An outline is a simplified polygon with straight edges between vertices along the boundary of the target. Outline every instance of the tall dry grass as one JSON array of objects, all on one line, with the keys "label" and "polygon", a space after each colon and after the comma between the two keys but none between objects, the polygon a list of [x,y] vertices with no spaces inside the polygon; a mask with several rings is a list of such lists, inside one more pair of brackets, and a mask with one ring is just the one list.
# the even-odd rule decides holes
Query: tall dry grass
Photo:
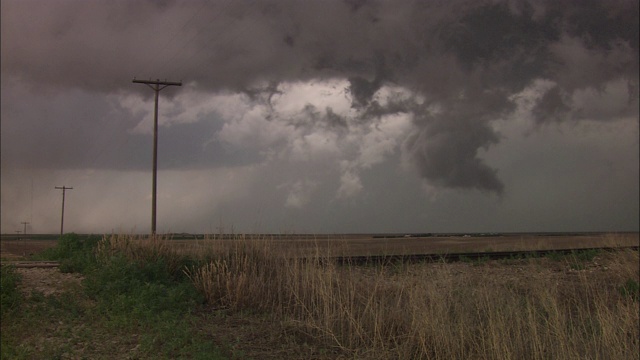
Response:
[{"label": "tall dry grass", "polygon": [[[546,260],[524,260],[516,265],[474,266],[467,264],[424,264],[393,266],[339,266],[328,261],[328,253],[318,253],[305,259],[296,258],[291,252],[275,252],[268,239],[242,238],[221,245],[212,244],[208,251],[201,252],[201,264],[184,270],[212,306],[237,311],[252,311],[264,313],[356,358],[441,359],[636,359],[640,356],[639,305],[637,296],[623,286],[640,282],[638,251],[628,251],[605,255],[597,270],[573,270],[570,258],[559,265],[562,271],[549,271]],[[166,251],[174,256],[170,246],[157,241],[131,245],[137,241],[114,239],[105,249],[122,247],[139,258]],[[136,256],[136,246],[155,248]]]}]

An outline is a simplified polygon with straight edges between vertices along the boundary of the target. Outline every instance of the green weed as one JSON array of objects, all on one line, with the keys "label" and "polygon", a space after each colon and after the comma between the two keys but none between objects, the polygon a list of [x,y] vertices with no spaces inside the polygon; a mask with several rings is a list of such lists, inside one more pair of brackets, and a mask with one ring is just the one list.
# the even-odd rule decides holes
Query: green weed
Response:
[{"label": "green weed", "polygon": [[[74,234],[67,234],[60,239],[58,245],[36,256],[41,259],[56,260],[61,263],[61,270],[83,273],[83,290],[47,296],[36,290],[23,300],[25,304],[11,314],[11,321],[3,321],[2,342],[2,358],[92,358],[106,355],[102,341],[115,348],[112,356],[132,356],[136,358],[160,358],[221,359],[221,353],[213,344],[197,333],[192,324],[197,323],[196,313],[205,299],[182,272],[184,264],[193,264],[192,259],[149,246],[145,247],[134,241],[128,249],[112,246],[110,237],[101,239],[81,237]],[[9,268],[2,268],[3,320],[5,309],[5,298],[8,309],[18,303],[15,283],[17,279]],[[109,251],[97,252],[98,244]],[[39,339],[47,339],[45,344],[35,344]],[[73,343],[89,344],[72,347]],[[134,346],[136,353],[129,353]]]},{"label": "green weed", "polygon": [[20,275],[16,273],[13,267],[9,266],[1,266],[0,289],[0,300],[2,317],[4,320],[5,314],[19,307],[19,306],[22,301],[22,297],[17,287],[20,280]]},{"label": "green weed", "polygon": [[549,252],[545,257],[553,261],[561,261],[563,258],[564,260],[564,255],[562,253],[555,251],[551,251],[553,252]]},{"label": "green weed", "polygon": [[580,271],[586,269],[586,267],[583,263],[575,261],[569,263],[569,267],[573,270]]},{"label": "green weed", "polygon": [[465,255],[460,255],[458,259],[459,259],[460,262],[473,264],[471,265],[476,266],[477,266],[485,264],[490,260],[490,256],[484,256],[473,259]]},{"label": "green weed", "polygon": [[59,268],[62,273],[83,273],[96,263],[93,251],[94,248],[101,238],[96,236],[83,237],[74,233],[70,233],[62,236],[58,241],[57,246],[45,250],[41,253],[32,257],[34,259],[52,260],[61,262]]},{"label": "green weed", "polygon": [[623,296],[632,298],[634,301],[638,301],[640,297],[640,286],[638,282],[636,280],[632,279],[628,279],[625,283],[625,284],[619,287],[619,291]]},{"label": "green weed", "polygon": [[593,261],[595,257],[599,254],[599,250],[595,249],[586,249],[584,250],[577,250],[573,251],[568,255],[565,256],[568,262],[571,269],[579,271],[587,268],[586,263]]},{"label": "green weed", "polygon": [[583,250],[577,250],[572,252],[572,256],[576,258],[577,260],[589,262],[593,261],[596,256],[600,253],[600,250],[596,249],[587,249]]}]

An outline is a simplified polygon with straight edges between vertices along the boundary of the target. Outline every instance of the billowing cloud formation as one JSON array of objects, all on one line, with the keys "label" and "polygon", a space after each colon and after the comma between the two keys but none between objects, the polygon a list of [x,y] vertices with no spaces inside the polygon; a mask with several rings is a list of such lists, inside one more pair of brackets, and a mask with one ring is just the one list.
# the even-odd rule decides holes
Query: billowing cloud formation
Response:
[{"label": "billowing cloud formation", "polygon": [[[335,200],[356,197],[366,186],[361,174],[390,159],[402,161],[404,168],[413,169],[429,187],[472,190],[499,195],[509,191],[498,168],[482,156],[504,140],[496,123],[520,116],[530,117],[537,126],[638,117],[639,36],[638,1],[628,0],[575,2],[519,0],[391,1],[363,0],[310,1],[285,0],[239,1],[55,1],[2,1],[2,89],[13,89],[3,99],[3,117],[47,117],[52,110],[66,122],[44,127],[84,127],[81,140],[62,133],[56,140],[46,136],[24,142],[3,139],[3,167],[100,168],[110,170],[147,169],[149,159],[139,155],[152,128],[152,92],[145,86],[131,83],[131,78],[181,80],[185,86],[163,90],[161,126],[172,134],[160,140],[172,151],[162,156],[166,169],[194,169],[285,162],[299,166],[324,166],[335,178]],[[321,181],[311,180],[309,171],[276,186],[286,193],[283,203],[288,208],[303,208],[322,187]],[[99,159],[112,144],[98,145],[97,154],[83,154],[71,149],[96,148],[94,139],[105,138],[105,128],[110,133],[127,133],[129,139],[113,148],[115,155]],[[79,97],[105,117],[91,120],[105,127],[86,125],[93,112],[67,114],[67,107]],[[51,105],[45,107],[16,105],[32,91]],[[14,121],[3,130],[24,133],[29,125]],[[29,152],[34,144],[51,143],[45,155]]]},{"label": "billowing cloud formation", "polygon": [[[200,92],[237,92],[255,95],[258,88],[272,101],[274,96],[287,96],[282,88],[299,81],[345,79],[354,117],[364,123],[383,114],[411,114],[415,127],[401,147],[428,182],[447,187],[474,188],[501,193],[504,187],[496,172],[477,156],[478,151],[500,141],[489,124],[514,109],[510,97],[540,78],[554,83],[533,110],[538,122],[559,121],[568,118],[608,118],[609,113],[622,114],[638,113],[638,3],[634,1],[573,2],[481,1],[430,2],[340,1],[303,2],[278,0],[255,2],[244,1],[201,3],[186,1],[151,2],[62,2],[53,7],[33,5],[32,1],[3,3],[3,35],[2,72],[45,86],[58,86],[99,91],[143,91],[122,80],[128,76],[153,77],[162,74],[175,80],[182,79]],[[270,146],[284,135],[287,119],[276,118],[286,124],[264,128],[260,118],[266,115],[257,110],[221,129],[229,141],[241,141],[252,146]],[[385,86],[400,87],[420,98],[380,103],[374,96]],[[193,103],[172,109],[169,121],[194,122]],[[597,96],[616,102],[608,108],[593,108],[588,98]],[[235,137],[242,126],[250,127],[261,139]],[[331,107],[322,117],[346,124]],[[340,126],[327,129],[331,137],[340,136]],[[321,146],[307,137],[304,146]],[[307,119],[317,118],[318,112],[308,111]]]}]

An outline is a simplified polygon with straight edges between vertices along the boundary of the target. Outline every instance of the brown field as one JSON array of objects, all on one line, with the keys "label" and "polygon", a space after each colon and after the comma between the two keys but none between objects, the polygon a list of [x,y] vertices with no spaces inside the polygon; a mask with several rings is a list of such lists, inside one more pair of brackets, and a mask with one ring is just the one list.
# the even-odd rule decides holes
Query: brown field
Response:
[{"label": "brown field", "polygon": [[[439,254],[454,253],[507,251],[568,249],[603,247],[639,246],[639,233],[626,233],[624,234],[584,235],[513,235],[478,237],[466,237],[462,236],[377,238],[365,235],[345,235],[336,237],[324,235],[320,235],[314,238],[301,239],[293,237],[289,239],[280,239],[276,237],[266,239],[275,249],[288,250],[294,250],[302,254],[314,254],[319,251],[321,255],[343,256],[428,254],[433,253]],[[206,241],[196,242],[195,247],[192,241],[180,240],[176,242],[180,247],[192,248],[200,246],[208,246]]]},{"label": "brown field", "polygon": [[[187,239],[173,240],[166,236],[170,244],[182,251],[194,253],[216,247],[230,245],[239,240],[266,240],[274,250],[303,255],[355,256],[362,255],[381,255],[434,254],[481,252],[538,250],[571,249],[602,247],[615,247],[638,246],[640,242],[639,233],[609,233],[590,235],[536,235],[524,234],[476,237],[454,236],[408,237],[375,238],[371,235],[284,235],[233,235],[232,239],[220,240],[214,235],[203,240]],[[0,256],[4,259],[16,259],[36,253],[56,245],[56,240],[9,240],[5,239],[0,242]]]},{"label": "brown field", "polygon": [[19,260],[23,259],[27,256],[38,253],[48,248],[50,248],[56,245],[56,241],[28,240],[0,240],[0,258],[3,260]]}]

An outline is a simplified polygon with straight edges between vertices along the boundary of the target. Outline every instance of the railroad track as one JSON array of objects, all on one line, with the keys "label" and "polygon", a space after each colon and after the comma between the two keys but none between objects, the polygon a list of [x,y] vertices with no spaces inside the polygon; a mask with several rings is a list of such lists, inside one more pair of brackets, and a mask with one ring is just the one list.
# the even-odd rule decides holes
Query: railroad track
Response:
[{"label": "railroad track", "polygon": [[52,261],[2,261],[0,264],[3,266],[12,266],[16,268],[52,268],[59,267],[59,263]]},{"label": "railroad track", "polygon": [[624,246],[622,247],[602,247],[563,249],[535,250],[519,251],[483,252],[449,253],[434,254],[436,253],[423,254],[385,255],[349,256],[340,256],[327,258],[326,260],[320,259],[320,263],[325,261],[336,263],[341,265],[391,264],[406,263],[433,262],[443,262],[447,263],[465,261],[495,260],[506,259],[520,259],[544,257],[551,254],[567,255],[576,254],[587,251],[610,252],[622,250],[628,250],[639,251],[640,246]]},{"label": "railroad track", "polygon": [[[339,256],[324,258],[302,258],[308,261],[316,261],[320,263],[335,263],[339,265],[397,264],[400,263],[439,262],[449,263],[453,262],[510,259],[520,259],[544,257],[551,254],[566,255],[577,254],[581,252],[595,251],[602,252],[611,252],[625,250],[640,251],[640,246],[623,246],[621,247],[599,247],[564,249],[532,250],[522,251],[480,252],[452,253],[443,253],[388,255]],[[50,268],[59,267],[59,263],[52,261],[3,261],[1,265],[13,266],[17,268]]]}]

